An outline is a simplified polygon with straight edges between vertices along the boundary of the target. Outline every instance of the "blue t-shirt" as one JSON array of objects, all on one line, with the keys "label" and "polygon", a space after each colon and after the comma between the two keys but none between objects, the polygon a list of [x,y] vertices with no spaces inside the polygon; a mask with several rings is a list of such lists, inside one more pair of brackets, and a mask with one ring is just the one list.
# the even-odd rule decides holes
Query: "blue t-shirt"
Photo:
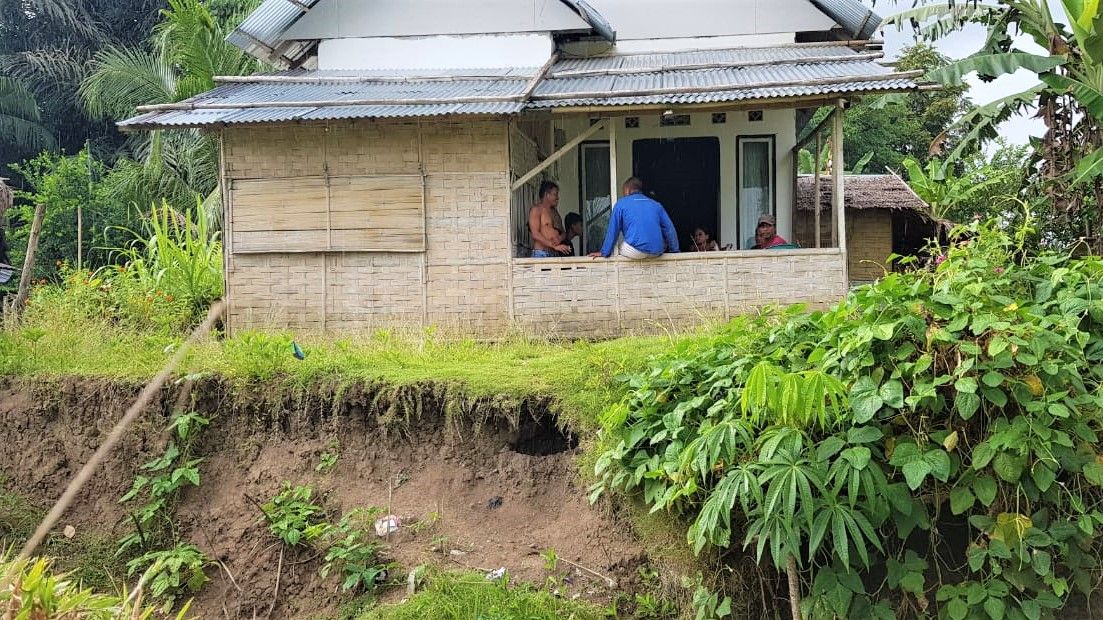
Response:
[{"label": "blue t-shirt", "polygon": [[667,252],[676,253],[680,251],[674,226],[661,204],[641,193],[634,193],[619,199],[615,204],[601,251],[603,257],[611,256],[619,234],[623,233],[625,242],[640,251],[648,254],[657,255]]}]

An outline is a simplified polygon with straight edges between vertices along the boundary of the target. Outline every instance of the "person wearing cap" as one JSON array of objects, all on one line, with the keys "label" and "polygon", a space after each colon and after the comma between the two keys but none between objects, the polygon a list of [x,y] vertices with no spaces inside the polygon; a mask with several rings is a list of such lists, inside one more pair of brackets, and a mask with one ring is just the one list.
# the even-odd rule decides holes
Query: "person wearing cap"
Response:
[{"label": "person wearing cap", "polygon": [[[592,253],[588,256],[609,258],[615,252],[620,256],[631,259],[642,259],[658,257],[664,253],[678,253],[680,250],[674,225],[662,205],[642,193],[643,183],[636,177],[631,177],[623,184],[623,196],[615,204],[601,251]],[[623,239],[618,245],[617,238],[623,234]]]},{"label": "person wearing cap", "polygon": [[776,227],[776,221],[774,216],[767,214],[759,216],[755,232],[755,245],[750,249],[765,249],[788,244],[786,240],[777,234]]}]

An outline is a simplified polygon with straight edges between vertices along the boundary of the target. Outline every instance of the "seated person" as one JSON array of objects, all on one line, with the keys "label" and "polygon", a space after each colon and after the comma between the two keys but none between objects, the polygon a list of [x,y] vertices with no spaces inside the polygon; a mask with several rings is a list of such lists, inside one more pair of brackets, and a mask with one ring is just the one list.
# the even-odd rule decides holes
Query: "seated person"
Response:
[{"label": "seated person", "polygon": [[563,241],[566,245],[570,246],[572,251],[568,255],[579,256],[581,249],[581,238],[583,230],[583,221],[580,215],[575,212],[571,212],[566,215],[565,222],[565,237]]},{"label": "seated person", "polygon": [[718,251],[720,250],[719,244],[714,240],[709,232],[701,226],[694,230],[690,245],[686,251],[691,252]]},{"label": "seated person", "polygon": [[[643,183],[638,177],[629,177],[622,186],[623,196],[615,203],[606,234],[605,239],[600,252],[593,252],[588,256],[609,258],[616,251],[617,255],[634,260],[658,257],[667,252],[676,253],[680,251],[674,226],[665,210],[661,204],[643,194]],[[623,233],[623,240],[618,245],[617,240]]]},{"label": "seated person", "polygon": [[765,249],[788,244],[785,239],[777,235],[776,230],[776,221],[773,215],[764,214],[758,218],[755,234],[755,245],[750,249]]}]

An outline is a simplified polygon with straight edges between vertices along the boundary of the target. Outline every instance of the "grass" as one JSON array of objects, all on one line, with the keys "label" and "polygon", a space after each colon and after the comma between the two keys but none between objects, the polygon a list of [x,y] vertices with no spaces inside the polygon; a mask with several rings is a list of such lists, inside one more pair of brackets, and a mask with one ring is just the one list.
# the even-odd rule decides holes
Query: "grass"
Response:
[{"label": "grass", "polygon": [[[54,568],[56,573],[66,573],[77,582],[101,592],[114,592],[125,575],[125,558],[115,557],[115,541],[101,535],[78,532],[72,539],[56,534],[49,535],[37,553],[44,557],[56,558]],[[4,480],[0,476],[0,555],[7,549],[18,550],[31,536],[46,512],[22,496],[8,489]]]},{"label": "grass", "polygon": [[[273,387],[303,387],[324,382],[381,381],[393,386],[429,383],[459,385],[468,397],[553,397],[557,402],[566,421],[578,432],[596,429],[599,414],[621,394],[616,377],[643,368],[650,357],[701,338],[697,335],[628,337],[604,342],[554,342],[516,337],[493,343],[443,337],[430,331],[401,335],[384,330],[372,334],[346,338],[283,334],[242,333],[232,338],[201,343],[189,354],[178,374],[211,373],[241,383],[265,382]],[[80,317],[49,315],[30,313],[21,328],[0,332],[0,376],[44,377],[79,376],[141,381],[155,375],[183,339],[178,335],[136,332]],[[301,346],[307,357],[300,361],[292,355],[292,339]]]},{"label": "grass", "polygon": [[557,598],[550,593],[525,585],[511,587],[502,580],[489,581],[480,573],[459,573],[437,572],[428,575],[426,587],[401,604],[381,606],[360,616],[358,620],[469,620],[473,619],[494,620],[594,620],[605,617],[603,611],[591,605]]}]

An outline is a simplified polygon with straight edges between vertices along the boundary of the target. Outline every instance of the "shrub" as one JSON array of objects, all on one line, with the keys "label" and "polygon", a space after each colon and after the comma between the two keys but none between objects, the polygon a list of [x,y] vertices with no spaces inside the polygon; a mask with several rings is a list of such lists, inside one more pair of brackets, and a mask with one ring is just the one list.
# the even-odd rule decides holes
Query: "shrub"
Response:
[{"label": "shrub", "polygon": [[936,267],[887,276],[829,311],[808,313],[793,309],[735,321],[710,347],[679,352],[631,379],[628,398],[608,413],[595,495],[610,487],[639,493],[652,508],[685,515],[692,523],[686,536],[696,551],[740,545],[792,574],[802,570],[810,585],[803,609],[809,617],[890,617],[936,613],[943,617],[1038,618],[1062,607],[1073,589],[1088,593],[1101,551],[1103,460],[1096,447],[1103,422],[1103,303],[1103,261],[1050,254],[1023,256],[1024,230],[1013,236],[979,223],[960,232],[956,246],[936,249]]},{"label": "shrub", "polygon": [[110,248],[125,242],[127,238],[123,230],[138,221],[138,210],[132,208],[104,181],[107,171],[104,164],[84,150],[75,155],[60,155],[45,152],[20,166],[13,166],[27,181],[34,191],[16,193],[23,202],[15,206],[9,216],[13,222],[23,224],[12,229],[13,264],[21,264],[36,204],[46,205],[40,241],[36,257],[35,277],[53,279],[59,276],[58,266],[77,257],[77,210],[79,205],[82,212],[84,266],[93,269],[111,263]]},{"label": "shrub", "polygon": [[57,269],[61,279],[57,284],[41,284],[32,295],[29,314],[56,321],[79,319],[113,322],[129,329],[179,332],[199,322],[205,315],[208,306],[222,295],[221,245],[217,233],[211,233],[198,211],[178,213],[163,205],[147,219],[148,237],[130,233],[135,238],[130,245],[116,250],[117,255],[126,260],[124,264],[104,266],[94,271],[72,269],[66,262],[58,262]]},{"label": "shrub", "polygon": [[[11,586],[0,590],[0,609],[5,610],[4,618],[79,618],[89,620],[113,620],[117,618],[132,618],[136,620],[144,620],[153,617],[153,608],[140,608],[139,597],[128,597],[124,595],[106,595],[97,593],[83,587],[67,575],[55,575],[52,571],[52,564],[49,560],[41,559],[14,561],[0,557],[0,576],[11,576]],[[175,617],[181,620],[187,612],[186,608]]]}]

